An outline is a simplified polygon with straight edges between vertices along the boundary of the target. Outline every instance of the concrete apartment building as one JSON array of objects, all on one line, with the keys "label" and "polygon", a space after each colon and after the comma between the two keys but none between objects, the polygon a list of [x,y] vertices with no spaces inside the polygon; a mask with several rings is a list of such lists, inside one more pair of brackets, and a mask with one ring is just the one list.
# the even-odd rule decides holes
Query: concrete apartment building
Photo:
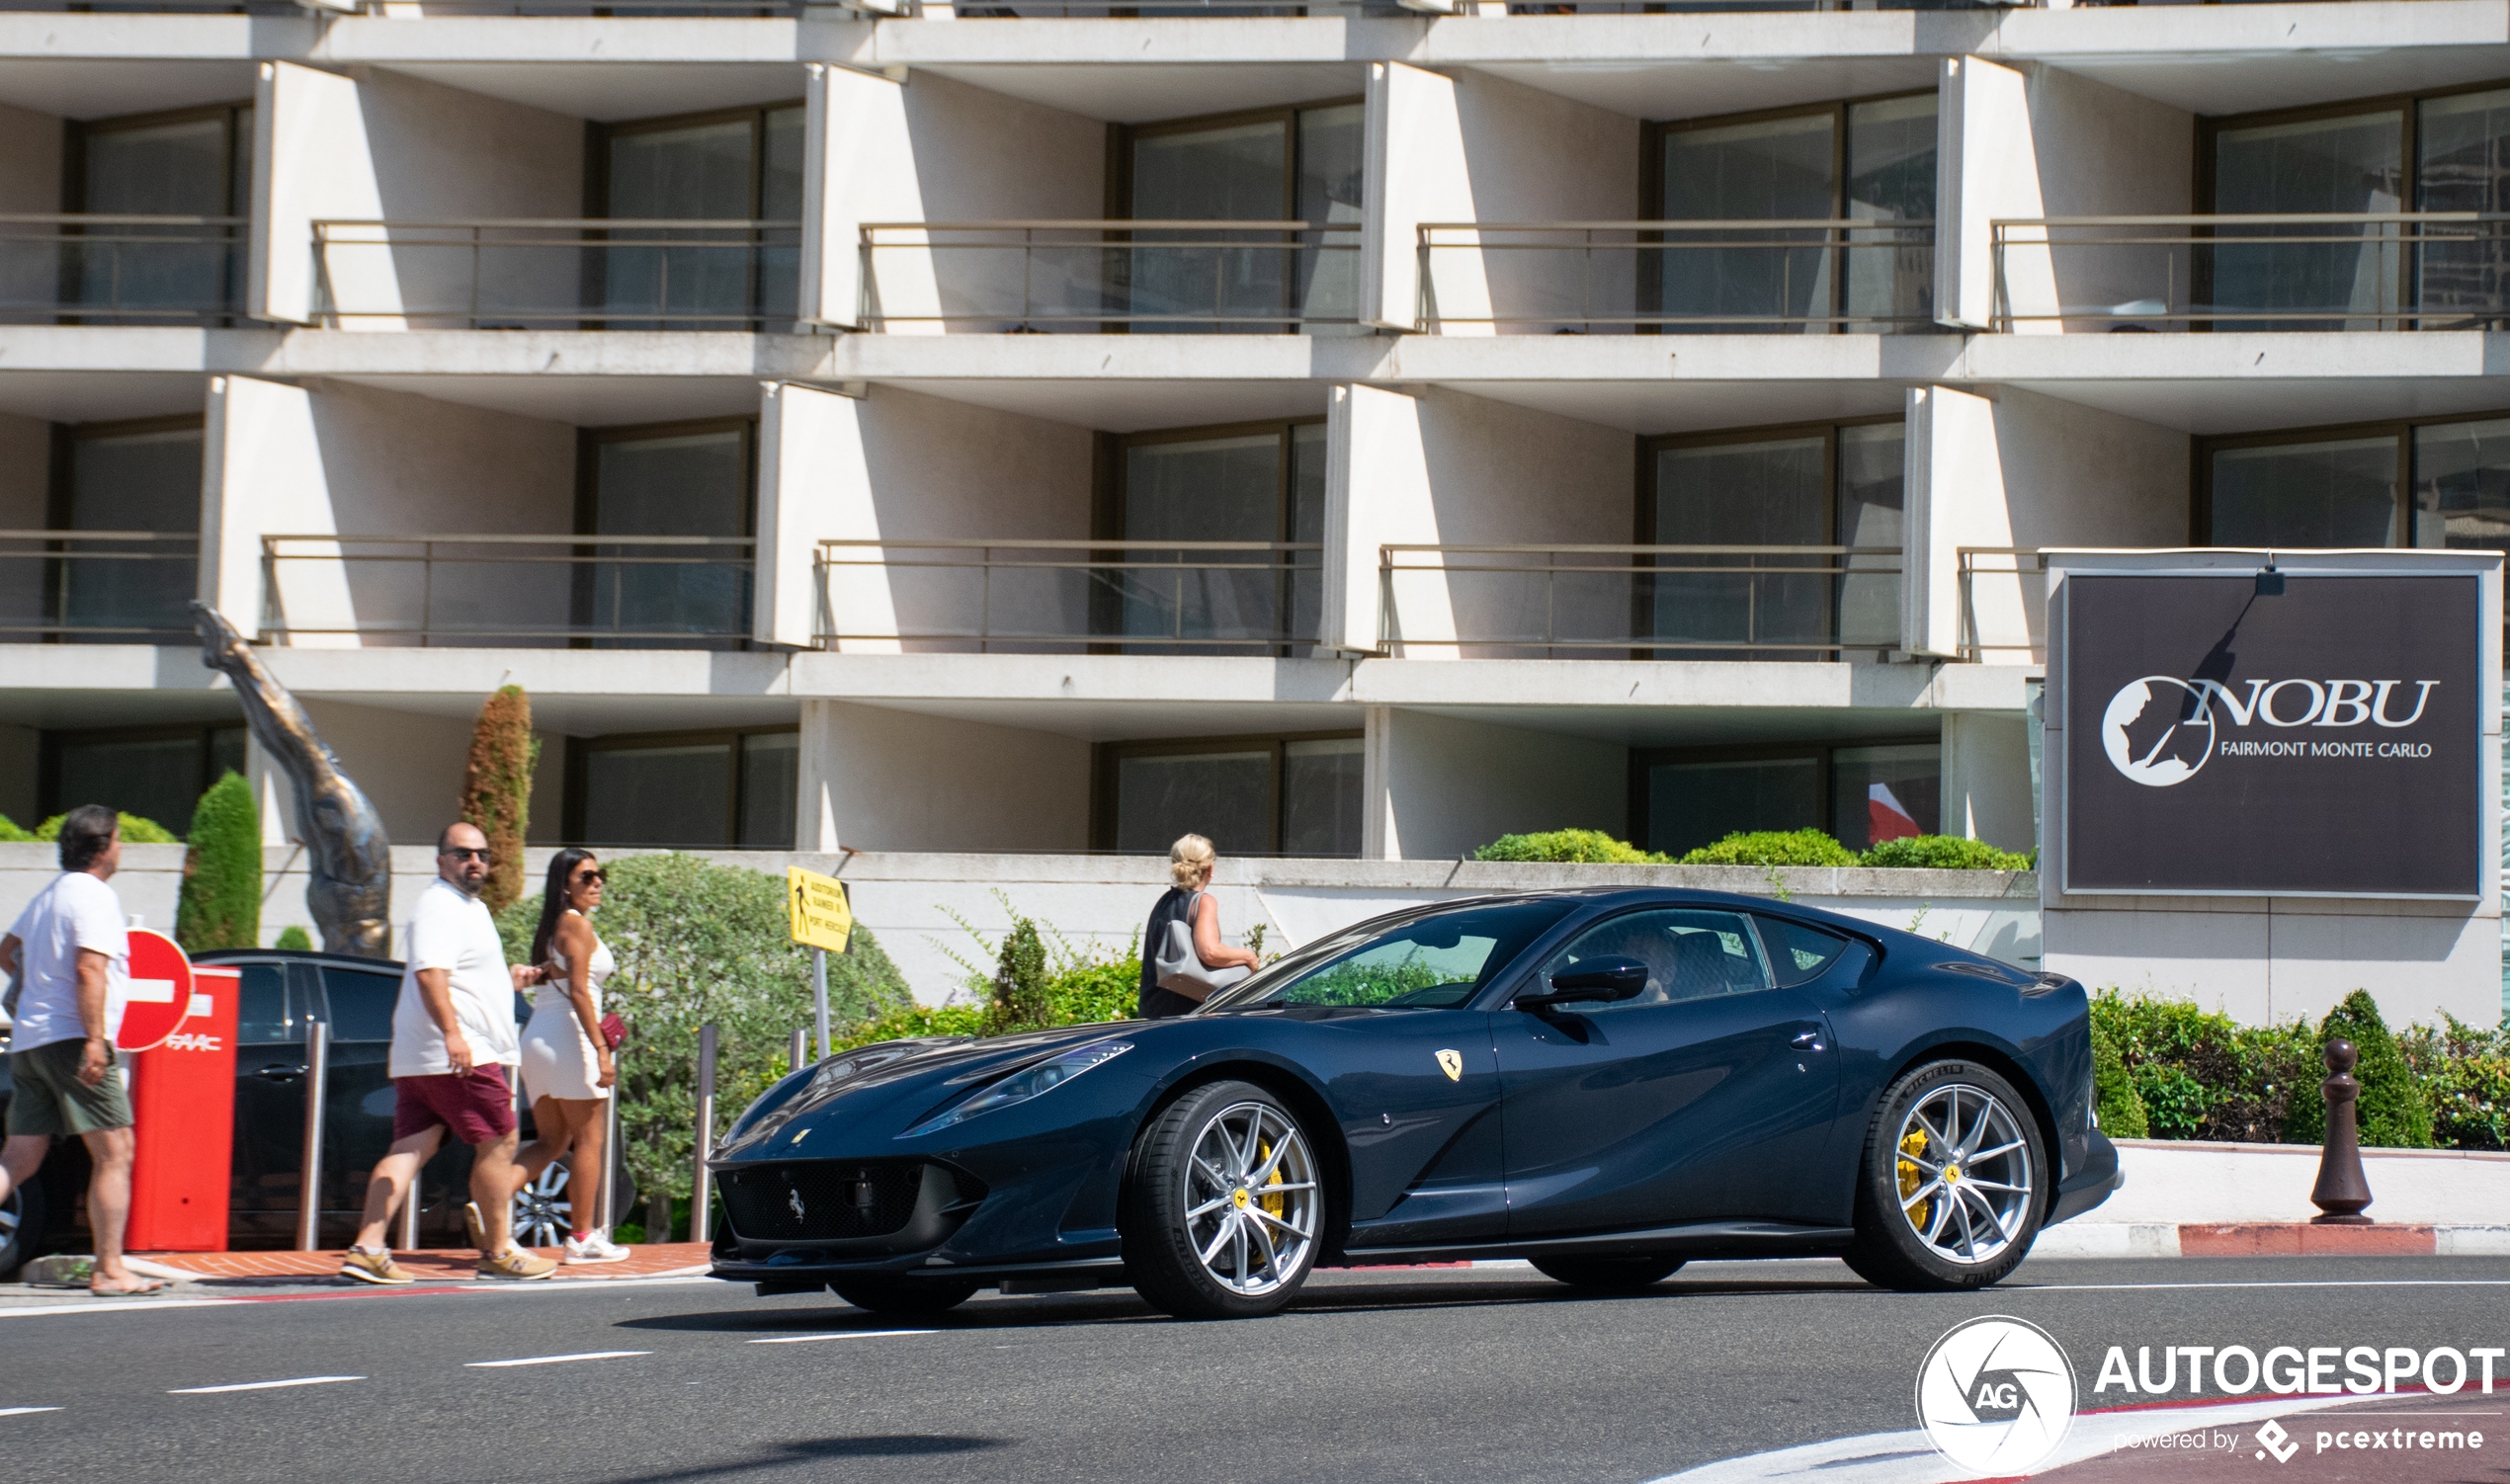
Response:
[{"label": "concrete apartment building", "polygon": [[[259,638],[403,843],[429,838],[455,794],[470,716],[499,683],[525,684],[546,738],[535,837],[609,845],[901,853],[1145,852],[1197,827],[1233,855],[1449,862],[1506,831],[1585,824],[1675,853],[1740,828],[1825,827],[1853,847],[1904,827],[2034,846],[2044,547],[2500,547],[2509,542],[2510,0],[2090,8],[1571,4],[896,5],[411,3],[36,7],[9,0],[0,40],[0,811],[24,822],[92,796],[176,822],[223,766],[262,779],[274,845],[291,815],[187,633],[196,595]],[[2443,952],[2490,952],[2498,891]]]}]

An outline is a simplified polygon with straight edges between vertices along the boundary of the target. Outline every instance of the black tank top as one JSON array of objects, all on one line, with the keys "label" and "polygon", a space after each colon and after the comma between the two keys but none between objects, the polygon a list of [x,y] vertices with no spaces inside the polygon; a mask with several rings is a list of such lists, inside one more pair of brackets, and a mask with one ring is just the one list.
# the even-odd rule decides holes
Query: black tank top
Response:
[{"label": "black tank top", "polygon": [[1185,921],[1191,932],[1190,907],[1198,894],[1179,887],[1171,887],[1151,909],[1141,948],[1142,964],[1137,1012],[1142,1020],[1180,1017],[1197,1009],[1197,1001],[1157,986],[1155,960],[1160,947],[1165,942],[1170,922]]}]

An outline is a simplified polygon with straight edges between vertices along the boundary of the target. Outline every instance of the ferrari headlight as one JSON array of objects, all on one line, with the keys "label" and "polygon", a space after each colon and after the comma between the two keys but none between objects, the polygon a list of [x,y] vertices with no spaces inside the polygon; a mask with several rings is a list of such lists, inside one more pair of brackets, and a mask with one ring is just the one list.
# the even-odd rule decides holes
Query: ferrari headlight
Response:
[{"label": "ferrari headlight", "polygon": [[1118,1040],[1096,1042],[1068,1050],[1010,1075],[906,1131],[898,1137],[914,1137],[935,1132],[996,1110],[1029,1101],[1131,1049],[1131,1042]]}]

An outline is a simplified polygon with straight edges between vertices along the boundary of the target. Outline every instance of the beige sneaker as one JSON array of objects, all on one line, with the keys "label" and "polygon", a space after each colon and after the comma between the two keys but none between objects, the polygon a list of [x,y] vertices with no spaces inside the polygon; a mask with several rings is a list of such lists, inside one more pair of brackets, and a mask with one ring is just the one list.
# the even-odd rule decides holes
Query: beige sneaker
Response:
[{"label": "beige sneaker", "polygon": [[414,1275],[395,1264],[389,1251],[371,1253],[351,1246],[345,1253],[339,1275],[370,1283],[383,1285],[407,1284],[414,1281]]},{"label": "beige sneaker", "polygon": [[482,1278],[506,1280],[532,1280],[548,1278],[557,1271],[558,1263],[539,1257],[519,1248],[509,1248],[505,1255],[492,1259],[483,1257],[475,1269],[477,1276]]}]

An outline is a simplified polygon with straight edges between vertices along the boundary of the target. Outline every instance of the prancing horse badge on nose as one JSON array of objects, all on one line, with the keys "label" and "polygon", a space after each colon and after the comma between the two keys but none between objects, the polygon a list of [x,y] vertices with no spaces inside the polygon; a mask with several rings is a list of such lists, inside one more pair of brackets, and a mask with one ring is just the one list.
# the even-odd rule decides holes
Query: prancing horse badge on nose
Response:
[{"label": "prancing horse badge on nose", "polygon": [[1460,1081],[1464,1061],[1459,1051],[1452,1049],[1441,1049],[1435,1052],[1435,1059],[1442,1070],[1451,1081]]}]

